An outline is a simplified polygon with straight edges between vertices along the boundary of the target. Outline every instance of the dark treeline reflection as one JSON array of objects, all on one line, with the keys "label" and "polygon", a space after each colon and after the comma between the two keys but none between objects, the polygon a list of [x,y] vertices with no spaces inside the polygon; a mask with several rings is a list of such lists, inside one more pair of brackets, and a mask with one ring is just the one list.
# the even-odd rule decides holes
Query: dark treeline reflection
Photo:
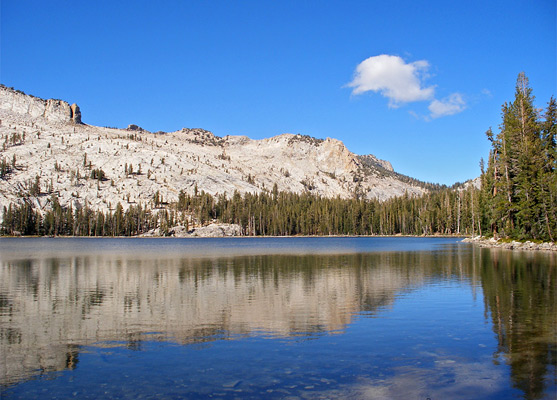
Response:
[{"label": "dark treeline reflection", "polygon": [[528,399],[543,398],[545,386],[544,378],[556,380],[557,354],[557,308],[555,259],[554,255],[548,255],[550,264],[536,254],[524,253],[516,254],[512,252],[491,250],[482,253],[481,279],[486,307],[490,312],[494,330],[498,340],[498,358],[510,365],[513,386],[523,391]]},{"label": "dark treeline reflection", "polygon": [[386,252],[331,255],[260,255],[208,258],[194,258],[148,254],[110,254],[88,255],[0,260],[0,384],[7,385],[31,378],[40,373],[74,368],[79,365],[79,350],[83,345],[122,346],[141,351],[143,342],[155,340],[186,344],[208,343],[219,339],[261,335],[272,337],[292,337],[298,340],[325,334],[339,334],[361,313],[371,318],[387,313],[400,295],[428,284],[446,281],[461,282],[473,291],[483,288],[487,310],[492,318],[501,356],[493,361],[510,362],[513,382],[532,399],[543,395],[544,378],[555,366],[555,259],[553,254],[517,254],[502,251],[455,246],[445,250],[418,252]]}]

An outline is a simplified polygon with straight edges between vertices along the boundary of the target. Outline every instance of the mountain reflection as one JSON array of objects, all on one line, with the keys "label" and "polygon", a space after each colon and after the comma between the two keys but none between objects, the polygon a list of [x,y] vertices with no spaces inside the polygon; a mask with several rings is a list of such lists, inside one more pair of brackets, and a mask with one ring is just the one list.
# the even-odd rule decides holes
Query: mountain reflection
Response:
[{"label": "mountain reflection", "polygon": [[259,255],[206,258],[158,254],[147,256],[140,254],[80,254],[75,256],[11,258],[0,262],[0,385],[10,385],[46,372],[77,368],[81,346],[122,346],[141,351],[142,342],[156,340],[183,344],[206,343],[225,338],[254,335],[274,337],[293,337],[300,340],[324,334],[339,334],[360,314],[371,318],[385,312],[400,295],[433,282],[450,280],[463,282],[473,290],[482,288],[486,306],[498,339],[500,359],[496,357],[495,362],[509,362],[514,385],[532,399],[543,396],[545,378],[555,367],[555,330],[556,322],[554,255],[522,254],[494,250],[469,248],[465,251],[387,252],[334,255]]},{"label": "mountain reflection", "polygon": [[[306,337],[322,333],[342,331],[356,313],[372,313],[391,304],[399,292],[420,286],[434,274],[450,273],[450,265],[457,265],[456,260],[438,260],[429,253],[414,252],[341,255],[288,255],[231,257],[211,259],[169,258],[158,259],[127,256],[87,256],[11,261],[3,261],[0,271],[0,314],[2,323],[0,332],[1,382],[5,384],[27,378],[37,372],[55,371],[74,367],[78,361],[78,346],[95,344],[107,346],[111,342],[123,342],[130,348],[139,350],[142,340],[163,340],[186,344],[204,342],[234,335],[260,334],[285,337],[292,336]],[[440,264],[449,265],[449,270],[439,268]]]}]

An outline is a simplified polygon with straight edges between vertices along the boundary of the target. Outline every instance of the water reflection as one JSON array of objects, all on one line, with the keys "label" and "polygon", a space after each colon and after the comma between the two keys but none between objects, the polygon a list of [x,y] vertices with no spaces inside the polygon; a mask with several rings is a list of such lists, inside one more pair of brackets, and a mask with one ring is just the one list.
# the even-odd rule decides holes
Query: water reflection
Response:
[{"label": "water reflection", "polygon": [[514,254],[509,251],[494,250],[481,252],[481,279],[487,309],[490,311],[493,328],[498,340],[498,347],[495,362],[508,362],[511,367],[511,374],[514,386],[524,392],[527,399],[542,398],[545,388],[544,376],[555,385],[557,360],[557,298],[555,260],[554,255],[550,255],[552,265],[547,266],[537,254],[525,252]]},{"label": "water reflection", "polygon": [[[542,398],[556,365],[555,348],[556,307],[555,296],[555,257],[551,254],[523,253],[467,247],[433,251],[415,252],[377,252],[373,253],[224,256],[205,258],[161,252],[146,254],[81,252],[74,256],[37,255],[20,258],[13,254],[0,259],[0,384],[9,385],[52,371],[70,370],[78,367],[83,346],[123,346],[132,350],[142,350],[145,342],[158,341],[174,343],[211,345],[215,340],[254,336],[301,340],[343,333],[356,318],[371,318],[388,312],[402,295],[438,282],[456,282],[484,294],[486,314],[490,316],[499,346],[494,362],[510,363],[513,384],[529,398]],[[455,360],[437,356],[434,361],[436,368],[397,366],[398,372],[390,379],[368,377],[369,382],[352,389],[356,397],[388,395],[396,397],[408,392],[409,382],[425,382]],[[494,374],[488,367],[463,362],[449,367],[476,371],[481,375]],[[440,385],[438,380],[425,386]],[[433,358],[422,354],[423,359]]]}]

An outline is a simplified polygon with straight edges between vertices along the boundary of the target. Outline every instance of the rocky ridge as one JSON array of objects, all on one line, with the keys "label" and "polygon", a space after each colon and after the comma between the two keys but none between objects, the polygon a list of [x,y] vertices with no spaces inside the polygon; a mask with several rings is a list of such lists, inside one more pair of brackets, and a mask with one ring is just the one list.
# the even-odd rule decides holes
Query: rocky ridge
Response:
[{"label": "rocky ridge", "polygon": [[63,100],[53,99],[44,100],[7,87],[0,84],[0,110],[10,113],[17,114],[30,120],[42,120],[46,123],[68,123],[81,124],[81,113],[79,107],[75,103],[71,105]]},{"label": "rocky ridge", "polygon": [[[2,144],[0,158],[6,167],[5,173],[0,182],[0,209],[12,203],[30,202],[38,210],[48,209],[51,193],[58,197],[62,206],[82,207],[86,204],[94,210],[114,210],[118,202],[125,208],[138,203],[155,208],[177,200],[180,190],[190,194],[202,190],[213,195],[270,192],[275,184],[279,191],[306,192],[325,197],[360,198],[385,200],[394,196],[423,194],[427,189],[420,183],[404,181],[393,170],[390,164],[371,155],[359,156],[349,151],[340,140],[328,138],[323,140],[301,135],[285,134],[261,140],[253,140],[244,136],[231,136],[219,137],[206,130],[185,128],[174,132],[149,132],[136,125],[131,125],[126,129],[100,127],[83,124],[79,107],[60,100],[43,100],[0,85],[0,139]],[[154,205],[153,197],[158,191],[161,201]]]}]

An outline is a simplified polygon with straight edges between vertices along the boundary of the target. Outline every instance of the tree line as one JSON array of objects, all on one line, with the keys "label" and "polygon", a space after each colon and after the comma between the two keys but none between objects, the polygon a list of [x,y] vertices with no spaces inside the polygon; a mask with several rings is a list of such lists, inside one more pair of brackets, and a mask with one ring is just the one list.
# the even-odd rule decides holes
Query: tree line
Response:
[{"label": "tree line", "polygon": [[[42,215],[28,200],[21,205],[11,204],[3,210],[2,234],[10,235],[121,236],[134,236],[158,227],[164,236],[172,226],[183,225],[188,229],[214,222],[239,224],[242,228],[243,234],[249,236],[270,235],[275,236],[298,235],[412,235],[453,234],[472,235],[478,227],[479,209],[477,189],[471,187],[459,190],[445,189],[418,197],[404,196],[385,201],[356,199],[327,198],[305,193],[278,192],[276,186],[271,193],[225,195],[213,196],[205,192],[189,195],[181,191],[177,202],[163,206],[156,193],[151,204],[130,206],[125,212],[120,202],[110,211],[94,211],[86,205],[80,208],[62,207],[56,195],[50,195],[50,207]],[[159,208],[154,208],[155,202]]]},{"label": "tree line", "polygon": [[473,187],[463,190],[446,189],[429,193],[420,197],[402,196],[385,201],[357,199],[326,198],[306,193],[279,192],[275,184],[272,193],[248,194],[242,196],[236,192],[230,199],[224,195],[216,197],[203,193],[197,196],[180,195],[177,205],[177,210],[194,216],[200,222],[215,220],[225,223],[232,223],[240,225],[245,235],[270,235],[275,236],[298,235],[391,235],[472,234],[478,214],[478,197]]},{"label": "tree line", "polygon": [[134,236],[145,232],[158,226],[163,215],[154,214],[148,209],[140,205],[130,207],[125,211],[119,202],[114,209],[106,212],[93,210],[87,205],[80,208],[62,207],[56,195],[51,195],[49,200],[50,206],[46,213],[41,213],[33,207],[30,201],[26,201],[21,205],[11,204],[3,209],[3,219],[1,229],[2,234],[9,235],[69,236]]}]

